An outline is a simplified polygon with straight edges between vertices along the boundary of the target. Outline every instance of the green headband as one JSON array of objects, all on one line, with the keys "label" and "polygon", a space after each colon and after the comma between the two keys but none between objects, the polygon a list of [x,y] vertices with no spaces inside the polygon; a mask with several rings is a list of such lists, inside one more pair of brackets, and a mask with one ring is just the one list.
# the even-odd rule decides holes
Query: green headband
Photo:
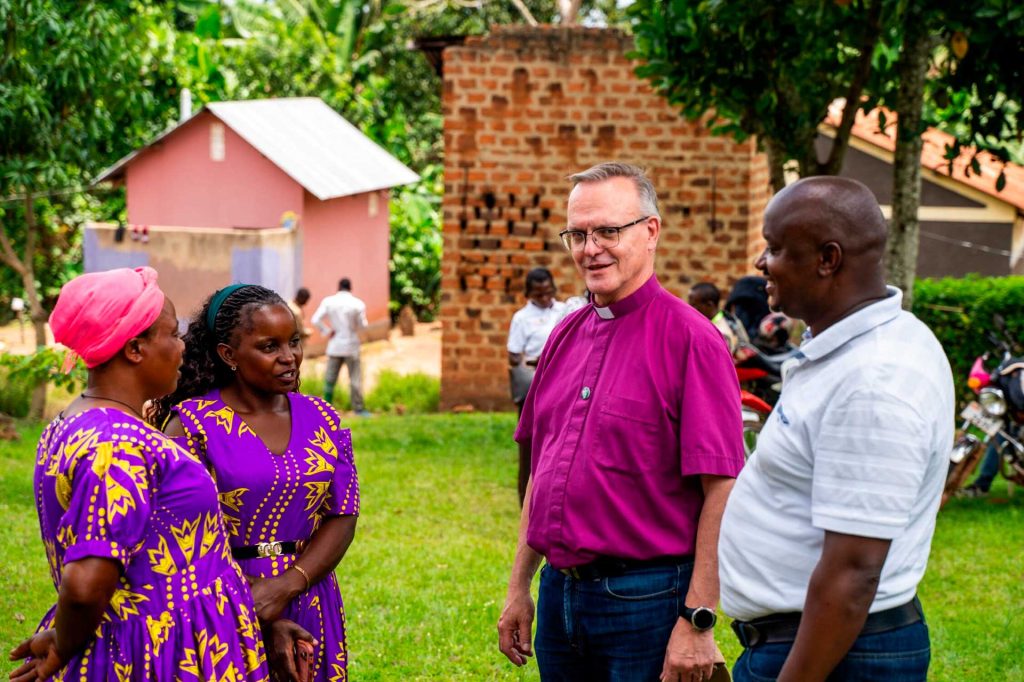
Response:
[{"label": "green headband", "polygon": [[240,284],[232,284],[217,291],[212,297],[206,316],[206,326],[211,332],[215,332],[215,322],[220,309],[229,296],[239,289],[249,285]]}]

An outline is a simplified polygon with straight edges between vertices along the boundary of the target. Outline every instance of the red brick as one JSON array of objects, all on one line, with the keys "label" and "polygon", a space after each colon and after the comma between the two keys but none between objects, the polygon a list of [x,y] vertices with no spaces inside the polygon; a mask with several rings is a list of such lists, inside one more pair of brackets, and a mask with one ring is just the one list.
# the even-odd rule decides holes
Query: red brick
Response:
[{"label": "red brick", "polygon": [[[447,50],[443,93],[445,161],[443,292],[442,405],[468,401],[483,409],[509,409],[504,344],[511,315],[522,305],[523,278],[531,266],[549,266],[564,296],[583,288],[571,259],[558,242],[557,231],[565,224],[566,174],[597,161],[618,157],[646,164],[660,193],[665,217],[657,267],[665,286],[676,295],[685,294],[692,282],[706,278],[724,288],[751,270],[750,262],[761,247],[760,220],[770,190],[764,156],[755,152],[753,141],[738,145],[725,138],[711,138],[701,122],[689,122],[631,73],[635,65],[622,56],[632,48],[630,37],[616,31],[576,28],[497,27],[488,35]],[[710,233],[711,169],[716,169],[715,215],[721,229]],[[484,192],[495,193],[494,211],[484,208]],[[467,308],[478,311],[469,319]]]}]

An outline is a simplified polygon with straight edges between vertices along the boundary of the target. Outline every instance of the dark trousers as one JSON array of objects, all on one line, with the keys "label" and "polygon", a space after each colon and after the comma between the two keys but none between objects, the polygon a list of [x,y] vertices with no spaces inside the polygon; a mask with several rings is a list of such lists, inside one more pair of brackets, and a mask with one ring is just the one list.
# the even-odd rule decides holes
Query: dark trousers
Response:
[{"label": "dark trousers", "polygon": [[348,370],[350,383],[350,400],[352,411],[361,412],[365,409],[362,394],[362,378],[360,356],[356,354],[351,356],[328,356],[324,380],[325,386],[325,400],[331,402],[342,364],[346,366]]},{"label": "dark trousers", "polygon": [[658,682],[662,669],[667,645],[689,586],[693,565],[692,561],[683,564],[640,569],[618,576],[586,581],[571,578],[548,566],[541,569],[535,647],[541,679],[545,682]]}]

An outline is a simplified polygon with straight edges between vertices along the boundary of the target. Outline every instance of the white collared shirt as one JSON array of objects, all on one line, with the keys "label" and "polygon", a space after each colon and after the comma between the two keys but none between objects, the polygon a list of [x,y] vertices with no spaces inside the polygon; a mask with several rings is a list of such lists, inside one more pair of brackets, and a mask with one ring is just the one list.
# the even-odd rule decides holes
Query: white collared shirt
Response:
[{"label": "white collared shirt", "polygon": [[902,292],[889,286],[889,296],[846,317],[802,344],[800,357],[788,368],[782,394],[760,435],[757,448],[735,483],[723,517],[718,547],[722,608],[731,617],[748,620],[774,613],[803,611],[810,577],[820,559],[826,531],[892,541],[870,612],[896,607],[911,600],[925,571],[953,439],[954,421],[954,389],[949,362],[933,333],[919,319],[901,309]]},{"label": "white collared shirt", "polygon": [[514,314],[510,326],[507,349],[510,353],[523,354],[527,358],[538,358],[552,330],[562,320],[566,313],[565,303],[554,301],[549,308],[541,308],[531,301]]},{"label": "white collared shirt", "polygon": [[[323,299],[313,316],[311,321],[325,336],[333,333],[328,342],[326,352],[328,356],[343,357],[353,357],[359,355],[360,341],[358,332],[367,326],[366,309],[365,303],[347,291],[340,291]],[[328,325],[322,323],[325,317]]]}]

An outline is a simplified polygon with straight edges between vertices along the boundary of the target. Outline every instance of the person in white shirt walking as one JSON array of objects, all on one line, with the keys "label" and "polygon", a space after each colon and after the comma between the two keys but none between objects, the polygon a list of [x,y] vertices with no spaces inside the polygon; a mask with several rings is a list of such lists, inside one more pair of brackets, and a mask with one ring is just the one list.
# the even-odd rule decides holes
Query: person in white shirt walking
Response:
[{"label": "person in white shirt walking", "polygon": [[[540,266],[529,271],[525,279],[525,293],[528,303],[513,315],[507,343],[511,396],[520,413],[533,377],[538,359],[551,332],[566,314],[566,305],[556,300],[556,288],[551,271]],[[530,451],[520,445],[518,485],[519,502],[522,506],[531,467]]]},{"label": "person in white shirt walking", "polygon": [[319,305],[312,318],[312,323],[329,339],[326,350],[328,358],[325,379],[324,399],[331,402],[342,364],[347,367],[350,383],[351,407],[355,413],[364,416],[368,414],[364,405],[362,391],[362,379],[360,359],[360,341],[359,332],[367,326],[366,304],[351,293],[351,281],[347,278],[342,278],[339,283],[339,290],[336,294],[326,297]]},{"label": "person in white shirt walking", "polygon": [[771,680],[809,682],[861,680],[926,681],[930,657],[929,633],[916,592],[926,567],[953,439],[954,389],[949,363],[933,332],[901,306],[902,292],[885,284],[886,222],[871,191],[856,180],[813,176],[786,187],[771,200],[764,217],[765,250],[755,265],[766,275],[770,306],[809,325],[799,355],[785,366],[783,391],[759,438],[757,448],[736,481],[722,519],[718,548],[722,606],[745,649],[732,670],[736,682]]}]

